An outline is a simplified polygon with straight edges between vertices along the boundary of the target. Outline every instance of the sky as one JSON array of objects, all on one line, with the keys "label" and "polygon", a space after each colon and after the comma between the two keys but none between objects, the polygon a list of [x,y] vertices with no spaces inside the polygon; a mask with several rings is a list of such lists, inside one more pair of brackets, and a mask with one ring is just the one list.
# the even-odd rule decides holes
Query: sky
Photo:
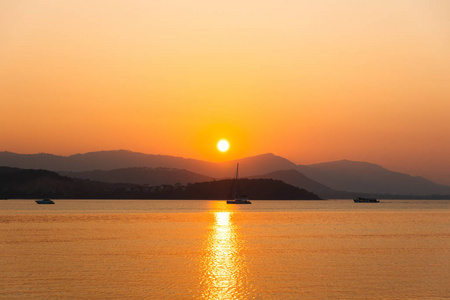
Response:
[{"label": "sky", "polygon": [[[271,152],[301,165],[344,159],[373,162],[392,170],[425,177],[450,185],[450,0],[380,0],[376,1],[350,0],[191,1],[187,0],[137,1],[46,1],[2,0],[0,7],[0,151],[67,155],[103,150],[125,149],[142,153],[172,155],[212,161],[222,161]],[[222,137],[230,141],[230,150],[224,153],[217,151],[216,144]]]}]

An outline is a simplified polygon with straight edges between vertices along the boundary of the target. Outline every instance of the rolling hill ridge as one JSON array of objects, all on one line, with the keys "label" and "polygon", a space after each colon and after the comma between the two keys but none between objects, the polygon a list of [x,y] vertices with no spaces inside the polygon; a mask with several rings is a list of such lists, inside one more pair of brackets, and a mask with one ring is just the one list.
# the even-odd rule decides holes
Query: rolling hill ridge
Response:
[{"label": "rolling hill ridge", "polygon": [[[279,179],[294,184],[298,187],[314,190],[321,196],[334,198],[359,193],[421,196],[436,195],[450,195],[450,186],[440,185],[422,177],[416,177],[397,172],[393,172],[375,164],[345,160],[307,165],[297,165],[286,159],[270,153],[229,161],[217,163],[171,156],[146,154],[123,150],[93,152],[68,156],[59,156],[48,154],[18,154],[10,152],[0,152],[0,166],[5,166],[22,168],[45,169],[76,177],[88,178],[96,180],[101,179],[108,182],[116,182],[100,177],[101,171],[109,171],[117,169],[140,168],[147,168],[156,169],[160,168],[184,170],[185,175],[178,177],[166,174],[168,184],[203,181],[208,178],[221,179],[230,178],[234,175],[236,163],[240,164],[240,177]],[[139,177],[125,182],[143,184]],[[84,174],[74,174],[68,172],[84,172]],[[153,184],[159,182],[147,180]],[[299,173],[292,172],[293,169]]]},{"label": "rolling hill ridge", "polygon": [[[65,199],[173,199],[224,200],[228,198],[232,185],[232,179],[212,181],[183,185],[164,185],[154,186],[120,183],[107,183],[85,179],[80,179],[63,176],[51,171],[44,170],[24,169],[5,167],[0,167],[0,199],[31,199],[42,198]],[[267,179],[243,179],[239,181],[240,188],[252,199],[267,200],[320,200],[318,196],[303,189],[289,185],[279,180]]]}]

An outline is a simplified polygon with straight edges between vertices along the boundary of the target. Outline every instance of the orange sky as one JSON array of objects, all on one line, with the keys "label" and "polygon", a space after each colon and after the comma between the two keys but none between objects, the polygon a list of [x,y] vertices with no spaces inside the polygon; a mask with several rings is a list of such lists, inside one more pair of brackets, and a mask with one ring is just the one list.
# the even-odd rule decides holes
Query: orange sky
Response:
[{"label": "orange sky", "polygon": [[[286,0],[256,1],[198,1],[178,0],[144,1],[37,1],[5,0],[0,2],[0,150],[27,153],[43,152],[66,155],[100,150],[123,149],[147,153],[173,155],[216,161],[271,152],[301,164],[347,159],[373,162],[393,170],[428,177],[450,185],[450,1],[359,1],[290,1]],[[228,153],[219,153],[215,146],[220,137],[228,139],[232,145]]]}]

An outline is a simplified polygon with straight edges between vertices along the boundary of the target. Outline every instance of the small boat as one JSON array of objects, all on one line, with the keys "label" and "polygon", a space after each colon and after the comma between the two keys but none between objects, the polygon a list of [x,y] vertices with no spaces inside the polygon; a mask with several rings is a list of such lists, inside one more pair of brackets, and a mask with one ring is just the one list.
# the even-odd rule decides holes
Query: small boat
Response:
[{"label": "small boat", "polygon": [[379,203],[379,200],[378,200],[374,198],[370,198],[356,197],[358,198],[353,199],[354,203]]},{"label": "small boat", "polygon": [[251,204],[251,202],[248,198],[247,196],[244,195],[240,196],[235,197],[235,199],[231,200],[227,200],[227,204]]},{"label": "small boat", "polygon": [[237,164],[237,167],[236,174],[233,186],[233,191],[234,199],[230,200],[227,200],[227,204],[251,204],[251,202],[246,195],[238,195],[238,172],[239,164]]},{"label": "small boat", "polygon": [[55,204],[55,202],[48,198],[45,198],[41,200],[36,200],[35,202],[38,204]]}]

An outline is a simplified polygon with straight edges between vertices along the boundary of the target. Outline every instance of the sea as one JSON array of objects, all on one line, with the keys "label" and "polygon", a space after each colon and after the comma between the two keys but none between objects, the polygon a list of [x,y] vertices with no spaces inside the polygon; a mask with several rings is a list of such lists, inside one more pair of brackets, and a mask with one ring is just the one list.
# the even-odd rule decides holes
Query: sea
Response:
[{"label": "sea", "polygon": [[252,200],[252,205],[228,205],[223,201],[186,200],[55,200],[55,205],[38,205],[32,200],[0,200],[0,299],[450,299],[450,200],[383,200],[379,203],[355,203],[351,200],[297,201],[264,201]]}]

